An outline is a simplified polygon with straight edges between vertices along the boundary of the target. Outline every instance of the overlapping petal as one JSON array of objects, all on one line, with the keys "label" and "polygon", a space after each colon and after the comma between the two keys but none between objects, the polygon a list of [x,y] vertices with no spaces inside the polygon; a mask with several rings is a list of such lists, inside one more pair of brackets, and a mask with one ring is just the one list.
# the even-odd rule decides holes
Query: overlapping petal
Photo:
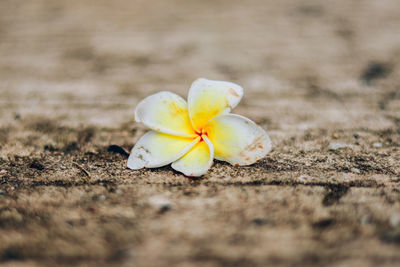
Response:
[{"label": "overlapping petal", "polygon": [[184,155],[200,141],[201,137],[193,138],[187,138],[160,133],[154,131],[150,131],[140,138],[132,150],[128,160],[128,168],[135,170],[145,167],[150,168],[160,167],[172,163]]},{"label": "overlapping petal", "polygon": [[258,126],[252,121],[242,116],[234,114],[227,114],[218,116],[209,121],[205,129],[209,139],[214,146],[215,151],[214,156],[216,159],[226,161],[234,165],[249,165],[264,157],[271,149],[271,142],[269,136],[262,128]]},{"label": "overlapping petal", "polygon": [[158,132],[187,137],[195,137],[197,136],[191,125],[190,118],[189,119],[187,104],[185,100],[176,94],[169,92],[163,91],[147,97],[139,103],[135,111],[135,118],[137,122],[141,122],[149,128]]},{"label": "overlapping petal", "polygon": [[187,176],[200,176],[206,173],[212,165],[214,156],[214,149],[212,144],[208,138],[203,135],[203,140],[197,143],[188,153],[178,160],[171,165],[173,169],[177,170],[177,171],[181,172]]},{"label": "overlapping petal", "polygon": [[229,113],[240,101],[243,95],[243,88],[240,86],[231,82],[217,81],[200,78],[195,81],[191,86],[188,96],[188,106],[190,119],[195,130],[200,133],[202,128],[206,125],[209,120],[218,115]]}]

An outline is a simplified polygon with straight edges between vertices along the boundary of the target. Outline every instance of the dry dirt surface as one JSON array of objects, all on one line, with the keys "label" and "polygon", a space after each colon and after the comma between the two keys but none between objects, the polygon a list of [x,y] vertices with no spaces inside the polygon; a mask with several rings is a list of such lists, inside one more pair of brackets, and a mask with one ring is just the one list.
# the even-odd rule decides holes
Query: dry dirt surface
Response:
[{"label": "dry dirt surface", "polygon": [[[0,265],[9,266],[333,266],[400,266],[400,2],[396,0],[281,1],[253,0],[212,1],[178,0],[167,1],[49,0],[0,0]],[[135,171],[126,169],[127,153],[147,129],[134,122],[133,113],[136,104],[147,95],[163,90],[175,92],[185,97],[191,82],[199,77],[237,82],[245,88],[245,97],[234,112],[250,118],[267,130],[273,142],[273,150],[266,158],[251,166],[237,167],[217,161],[207,174],[197,179],[187,178],[168,167]]]}]

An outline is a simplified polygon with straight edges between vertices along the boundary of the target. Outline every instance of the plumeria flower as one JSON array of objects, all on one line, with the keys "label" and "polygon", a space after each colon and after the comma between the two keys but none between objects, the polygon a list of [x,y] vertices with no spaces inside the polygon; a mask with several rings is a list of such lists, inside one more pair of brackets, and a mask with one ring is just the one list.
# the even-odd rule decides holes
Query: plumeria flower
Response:
[{"label": "plumeria flower", "polygon": [[172,163],[171,167],[187,176],[200,176],[206,173],[213,163],[213,159],[224,161],[236,166],[250,165],[263,158],[271,149],[271,142],[269,137],[263,129],[247,118],[229,112],[240,102],[243,95],[243,88],[235,83],[220,81],[216,81],[200,78],[191,85],[188,96],[188,103],[181,97],[173,93],[164,91],[148,96],[137,105],[135,112],[135,120],[142,123],[152,130],[141,137],[132,150],[127,163],[128,168],[135,170],[143,168],[154,168],[164,166]]}]

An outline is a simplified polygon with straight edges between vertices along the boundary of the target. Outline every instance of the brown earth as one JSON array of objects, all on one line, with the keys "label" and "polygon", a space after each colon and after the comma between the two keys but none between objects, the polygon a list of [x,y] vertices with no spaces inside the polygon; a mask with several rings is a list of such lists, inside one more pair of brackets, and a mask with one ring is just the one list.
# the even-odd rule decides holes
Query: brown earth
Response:
[{"label": "brown earth", "polygon": [[[313,266],[400,266],[400,4],[398,0],[282,1],[213,1],[175,0],[171,1],[41,0],[34,1],[1,0],[0,7],[0,265],[11,266],[73,265],[90,266],[114,265],[119,266]],[[249,167],[234,167],[218,161],[202,179],[189,179],[167,167],[151,170],[129,171],[126,167],[126,154],[119,146],[129,151],[146,129],[133,121],[133,111],[139,100],[154,92],[168,90],[185,96],[191,83],[198,77],[234,81],[245,87],[245,97],[235,112],[250,118],[268,130],[274,145],[272,152],[264,159]]]}]

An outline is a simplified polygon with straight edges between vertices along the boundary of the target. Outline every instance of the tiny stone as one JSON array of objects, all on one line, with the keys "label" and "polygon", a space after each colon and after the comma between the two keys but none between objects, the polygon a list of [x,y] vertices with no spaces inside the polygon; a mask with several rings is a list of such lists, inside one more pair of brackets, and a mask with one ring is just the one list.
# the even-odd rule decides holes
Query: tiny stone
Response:
[{"label": "tiny stone", "polygon": [[332,150],[336,150],[348,147],[346,144],[336,142],[332,142],[329,144],[329,148]]},{"label": "tiny stone", "polygon": [[377,148],[381,148],[382,147],[382,143],[378,142],[374,142],[376,143],[373,143],[373,147]]},{"label": "tiny stone", "polygon": [[164,196],[160,195],[157,195],[153,196],[148,199],[148,203],[153,206],[159,209],[160,212],[165,212],[169,210],[173,207],[173,203],[168,199]]},{"label": "tiny stone", "polygon": [[2,215],[2,219],[8,221],[6,220],[12,221],[16,223],[19,223],[23,221],[23,215],[22,215],[14,208],[12,208],[8,210],[4,210],[1,215]]},{"label": "tiny stone", "polygon": [[306,175],[302,175],[298,177],[297,176],[297,181],[302,183],[307,182],[308,179],[309,181],[310,177]]},{"label": "tiny stone", "polygon": [[40,162],[37,160],[33,160],[30,165],[29,168],[31,168],[35,169],[40,170],[40,171],[45,169],[44,165]]},{"label": "tiny stone", "polygon": [[192,194],[192,190],[190,188],[186,188],[183,190],[183,194],[187,196]]},{"label": "tiny stone", "polygon": [[7,173],[7,171],[3,169],[0,171],[0,175],[3,175]]},{"label": "tiny stone", "polygon": [[107,198],[103,195],[101,195],[97,198],[100,200],[104,200]]},{"label": "tiny stone", "polygon": [[370,224],[371,222],[372,221],[370,216],[368,215],[363,215],[361,218],[361,224],[364,225]]},{"label": "tiny stone", "polygon": [[400,226],[400,214],[395,214],[391,216],[390,217],[389,221],[391,226],[394,227]]},{"label": "tiny stone", "polygon": [[268,224],[268,221],[263,218],[254,218],[252,221],[254,224],[260,226]]},{"label": "tiny stone", "polygon": [[4,194],[4,193],[1,189],[0,191],[0,196],[1,198]]},{"label": "tiny stone", "polygon": [[122,191],[120,189],[116,189],[118,190],[115,190],[115,194],[120,195],[122,194]]},{"label": "tiny stone", "polygon": [[328,228],[335,224],[336,222],[336,220],[328,217],[329,218],[321,219],[317,221],[312,224],[313,228],[317,228],[321,229]]},{"label": "tiny stone", "polygon": [[351,171],[355,173],[360,174],[361,173],[360,169],[356,168],[351,168]]}]

